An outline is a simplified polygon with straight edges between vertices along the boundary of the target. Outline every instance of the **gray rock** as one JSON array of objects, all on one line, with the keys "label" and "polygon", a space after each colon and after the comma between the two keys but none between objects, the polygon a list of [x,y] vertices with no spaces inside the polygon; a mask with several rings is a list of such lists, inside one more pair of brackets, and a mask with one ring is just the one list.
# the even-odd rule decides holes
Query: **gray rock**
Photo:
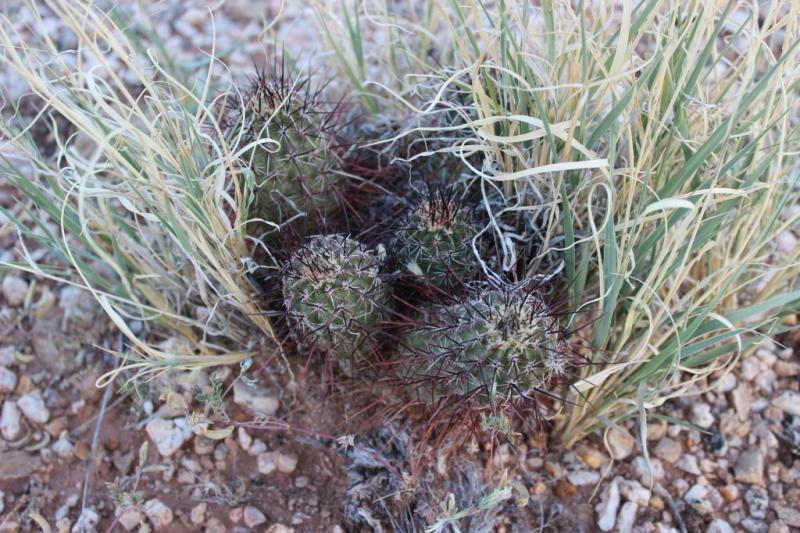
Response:
[{"label": "gray rock", "polygon": [[600,474],[595,471],[579,470],[571,472],[566,476],[569,482],[576,486],[583,486],[595,484],[600,480]]},{"label": "gray rock", "polygon": [[740,482],[752,484],[763,485],[764,481],[763,477],[764,471],[764,458],[762,453],[758,447],[751,447],[740,454],[735,467],[735,478]]},{"label": "gray rock", "polygon": [[204,533],[227,533],[227,529],[223,522],[219,518],[215,517],[211,517],[206,523]]},{"label": "gray rock", "polygon": [[659,441],[654,450],[654,454],[658,457],[671,464],[676,462],[682,453],[682,447],[679,442],[669,437],[664,437]]},{"label": "gray rock", "polygon": [[234,393],[234,402],[247,408],[256,414],[266,416],[274,416],[279,406],[279,401],[258,387],[250,386],[241,380],[237,380],[234,385],[233,389]]},{"label": "gray rock", "polygon": [[153,525],[157,532],[158,531],[167,526],[173,521],[173,513],[171,509],[158,499],[154,498],[147,501],[144,505],[144,511],[147,517]]},{"label": "gray rock", "polygon": [[745,530],[751,533],[768,533],[768,525],[764,522],[760,520],[751,517],[747,517],[741,521],[739,525]]},{"label": "gray rock", "polygon": [[731,391],[735,389],[737,385],[737,378],[732,372],[727,374],[717,382],[716,392],[722,393],[726,393]]},{"label": "gray rock", "polygon": [[146,428],[147,434],[156,446],[160,454],[165,457],[173,455],[190,437],[192,433],[187,423],[184,419],[180,418],[168,420],[166,419],[156,418],[147,423]]},{"label": "gray rock", "polygon": [[697,426],[706,429],[711,427],[714,423],[715,419],[711,411],[711,407],[706,403],[700,402],[692,405],[690,421]]},{"label": "gray rock", "polygon": [[17,276],[11,275],[6,275],[3,280],[0,288],[7,304],[12,307],[18,307],[23,304],[28,292],[28,283],[23,279]]},{"label": "gray rock", "polygon": [[597,526],[603,531],[611,531],[614,527],[616,523],[616,517],[620,504],[619,482],[623,479],[618,477],[608,484],[600,502],[596,505],[595,509],[598,514]]},{"label": "gray rock", "polygon": [[649,467],[644,456],[638,456],[632,461],[632,465],[637,478],[643,485],[648,486],[652,485],[654,481],[659,481],[664,479],[665,475],[665,471],[662,463],[659,459],[651,457]]},{"label": "gray rock", "polygon": [[78,519],[71,530],[72,533],[91,533],[96,531],[96,527],[100,519],[98,514],[92,507],[86,507],[81,513]]},{"label": "gray rock", "polygon": [[740,365],[740,377],[746,381],[754,381],[763,370],[763,366],[760,360],[756,357],[750,356],[743,360]]},{"label": "gray rock", "polygon": [[632,454],[635,447],[635,442],[634,438],[621,430],[613,427],[608,433],[608,443],[612,457],[616,460],[623,460]]},{"label": "gray rock", "polygon": [[773,504],[773,508],[777,514],[780,520],[787,524],[789,526],[796,528],[800,528],[800,509],[794,507],[777,504]]},{"label": "gray rock", "polygon": [[0,393],[9,393],[13,392],[16,387],[17,383],[17,377],[15,373],[4,366],[0,366]]},{"label": "gray rock", "polygon": [[266,516],[258,508],[251,506],[246,506],[244,509],[243,518],[244,524],[251,529],[263,524],[266,523]]},{"label": "gray rock", "polygon": [[678,460],[675,464],[677,468],[687,473],[698,476],[702,474],[701,473],[697,460],[697,458],[693,455],[683,454]]},{"label": "gray rock", "polygon": [[706,530],[706,533],[734,533],[734,530],[730,524],[724,520],[720,519],[713,519],[709,524]]},{"label": "gray rock", "polygon": [[769,497],[766,491],[760,487],[752,486],[745,493],[744,497],[749,509],[751,516],[758,519],[765,519],[767,514],[769,503]]},{"label": "gray rock", "polygon": [[11,400],[6,400],[3,404],[1,413],[0,414],[0,433],[6,441],[13,441],[20,437],[21,431],[21,414],[15,402]]},{"label": "gray rock", "polygon": [[265,452],[257,455],[257,468],[260,474],[268,475],[274,472],[277,468],[274,457],[272,452]]},{"label": "gray rock", "polygon": [[626,480],[620,481],[619,488],[620,492],[623,497],[630,502],[635,503],[637,506],[645,508],[649,505],[651,495],[651,491],[643,486],[638,481]]},{"label": "gray rock", "polygon": [[115,514],[120,524],[124,527],[126,531],[132,531],[140,526],[140,524],[144,523],[145,517],[143,513],[138,509],[134,507],[123,507],[116,510]]},{"label": "gray rock", "polygon": [[753,402],[752,389],[747,383],[740,383],[738,387],[731,394],[735,410],[740,422],[744,422],[749,419],[750,413],[752,410]]},{"label": "gray rock", "polygon": [[205,515],[207,508],[207,503],[201,502],[193,507],[190,512],[190,519],[192,523],[197,526],[201,525],[205,520]]},{"label": "gray rock", "polygon": [[0,365],[6,366],[8,367],[16,362],[16,349],[12,346],[7,346],[0,348]]},{"label": "gray rock", "polygon": [[772,400],[772,404],[783,411],[785,413],[800,417],[800,393],[790,390],[786,390]]},{"label": "gray rock", "polygon": [[295,454],[289,453],[285,453],[277,452],[273,455],[275,456],[275,461],[278,471],[285,473],[292,473],[296,468],[298,462],[298,458]]},{"label": "gray rock", "polygon": [[684,494],[683,499],[698,512],[705,515],[713,512],[713,507],[708,497],[708,486],[700,484],[695,484]]},{"label": "gray rock", "polygon": [[41,393],[37,388],[19,397],[17,401],[17,405],[28,420],[36,424],[46,424],[50,417],[50,413],[45,404]]},{"label": "gray rock", "polygon": [[621,506],[617,520],[617,529],[618,533],[631,533],[635,524],[636,515],[638,507],[635,503],[628,501]]},{"label": "gray rock", "polygon": [[777,520],[772,522],[769,526],[768,533],[791,533],[790,529],[782,520]]},{"label": "gray rock", "polygon": [[73,454],[74,450],[74,445],[70,441],[68,437],[67,431],[63,431],[60,435],[57,441],[52,445],[51,449],[59,456],[66,459],[71,458]]},{"label": "gray rock", "polygon": [[762,372],[759,375],[756,379],[756,383],[764,394],[770,394],[773,392],[774,386],[777,380],[777,376],[775,372],[771,369],[767,369]]}]

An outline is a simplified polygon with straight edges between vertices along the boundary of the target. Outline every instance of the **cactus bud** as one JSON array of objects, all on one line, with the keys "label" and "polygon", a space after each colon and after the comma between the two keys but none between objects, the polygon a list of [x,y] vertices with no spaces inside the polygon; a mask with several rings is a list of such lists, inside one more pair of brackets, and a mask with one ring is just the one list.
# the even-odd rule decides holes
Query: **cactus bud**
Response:
[{"label": "cactus bud", "polygon": [[475,233],[466,211],[459,202],[446,192],[436,191],[414,208],[408,215],[396,236],[394,245],[397,258],[405,270],[437,287],[446,289],[460,286],[472,271],[475,260],[473,254],[471,241]]}]

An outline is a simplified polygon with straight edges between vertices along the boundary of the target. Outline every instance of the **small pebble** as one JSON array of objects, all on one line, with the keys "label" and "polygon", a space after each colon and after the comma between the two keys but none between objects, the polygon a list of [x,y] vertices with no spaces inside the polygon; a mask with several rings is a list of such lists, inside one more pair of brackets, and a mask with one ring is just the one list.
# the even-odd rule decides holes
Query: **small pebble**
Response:
[{"label": "small pebble", "polygon": [[6,400],[3,404],[1,413],[0,414],[0,433],[5,440],[12,441],[20,437],[21,431],[21,413],[16,403],[11,400]]},{"label": "small pebble", "polygon": [[595,484],[600,480],[600,475],[597,471],[577,470],[579,471],[570,472],[567,477],[570,483],[576,486],[583,486]]},{"label": "small pebble", "polygon": [[266,529],[264,533],[294,533],[295,529],[280,523],[275,523]]},{"label": "small pebble", "polygon": [[708,493],[708,486],[700,484],[695,484],[684,494],[683,499],[697,511],[701,514],[708,514],[714,511],[711,504],[707,497]]},{"label": "small pebble", "polygon": [[772,400],[772,404],[788,414],[795,416],[800,417],[800,393],[789,390],[785,390],[778,396]]},{"label": "small pebble", "polygon": [[147,501],[144,505],[144,512],[157,531],[168,526],[173,520],[173,513],[171,509],[158,499],[154,498]]},{"label": "small pebble", "polygon": [[715,419],[711,411],[711,407],[706,403],[700,402],[692,405],[690,421],[695,425],[704,429],[710,428],[715,423]]},{"label": "small pebble", "polygon": [[16,387],[17,383],[17,375],[13,372],[4,366],[0,366],[0,393],[9,393],[13,392]]},{"label": "small pebble", "polygon": [[636,514],[638,510],[638,505],[629,501],[622,505],[617,520],[617,529],[618,533],[631,533],[635,524]]},{"label": "small pebble", "polygon": [[651,493],[650,489],[643,487],[638,481],[628,480],[620,481],[619,488],[621,495],[627,500],[634,503],[640,507],[647,507],[649,504]]},{"label": "small pebble", "polygon": [[603,531],[610,531],[615,527],[617,514],[620,504],[620,500],[619,483],[622,478],[616,478],[606,485],[606,489],[602,496],[601,502],[596,505],[595,509],[598,515],[597,526]]},{"label": "small pebble", "polygon": [[612,456],[616,460],[623,460],[632,454],[635,446],[635,442],[634,438],[621,430],[616,428],[611,428],[608,433],[608,443]]},{"label": "small pebble", "polygon": [[234,403],[244,406],[256,414],[266,416],[274,416],[279,406],[278,400],[265,392],[260,388],[248,385],[241,380],[237,380],[234,385],[233,390],[234,393],[233,398]]},{"label": "small pebble", "polygon": [[735,476],[738,481],[751,484],[763,485],[764,481],[764,457],[759,448],[753,447],[741,453],[737,461],[735,468]]},{"label": "small pebble", "polygon": [[11,275],[6,275],[3,279],[1,289],[6,302],[11,307],[18,307],[23,304],[28,292],[28,283],[23,279],[17,276]]},{"label": "small pebble", "polygon": [[664,437],[659,441],[654,450],[654,454],[658,457],[671,464],[676,462],[682,453],[682,447],[679,442],[669,437]]},{"label": "small pebble", "polygon": [[183,418],[169,419],[156,418],[147,423],[145,428],[148,435],[155,445],[161,456],[168,457],[174,454],[191,437],[192,433],[187,423]]},{"label": "small pebble", "polygon": [[734,533],[734,530],[730,524],[724,520],[720,519],[713,519],[709,524],[706,530],[706,533]]},{"label": "small pebble", "polygon": [[[789,526],[796,528],[800,528],[800,509],[794,506],[790,506],[779,504],[774,504],[773,508],[777,514],[780,520]],[[796,504],[798,500],[794,500]]]},{"label": "small pebble", "polygon": [[272,452],[265,452],[257,456],[257,468],[260,473],[266,475],[273,473],[277,469],[274,456]]},{"label": "small pebble", "polygon": [[245,525],[251,529],[263,524],[266,523],[266,515],[257,508],[253,506],[246,506],[244,509],[243,519]]},{"label": "small pebble", "polygon": [[196,505],[191,509],[190,514],[190,519],[193,524],[198,526],[205,521],[205,515],[207,508],[207,503],[203,502]]},{"label": "small pebble", "polygon": [[758,519],[765,519],[766,517],[769,504],[769,497],[766,491],[759,487],[753,486],[746,491],[744,497],[749,509],[751,516]]},{"label": "small pebble", "polygon": [[569,499],[575,497],[577,494],[577,488],[571,483],[566,480],[561,480],[557,482],[555,488],[555,492],[558,497],[563,500]]},{"label": "small pebble", "polygon": [[298,461],[298,457],[294,454],[288,453],[275,452],[275,461],[278,471],[284,473],[288,474],[293,472],[296,468]]},{"label": "small pebble", "polygon": [[144,522],[145,518],[141,511],[134,507],[121,507],[116,510],[115,515],[120,524],[124,527],[126,531],[132,531],[140,526]]},{"label": "small pebble", "polygon": [[50,413],[45,404],[40,391],[37,388],[19,397],[17,401],[17,405],[28,420],[36,424],[45,424],[49,419]]},{"label": "small pebble", "polygon": [[693,455],[684,454],[676,461],[675,466],[679,469],[687,473],[698,476],[702,474],[698,465],[697,458]]},{"label": "small pebble", "polygon": [[638,480],[645,486],[650,486],[655,481],[663,480],[665,476],[665,471],[662,463],[659,459],[651,457],[649,466],[644,456],[637,456],[632,462],[634,472]]}]

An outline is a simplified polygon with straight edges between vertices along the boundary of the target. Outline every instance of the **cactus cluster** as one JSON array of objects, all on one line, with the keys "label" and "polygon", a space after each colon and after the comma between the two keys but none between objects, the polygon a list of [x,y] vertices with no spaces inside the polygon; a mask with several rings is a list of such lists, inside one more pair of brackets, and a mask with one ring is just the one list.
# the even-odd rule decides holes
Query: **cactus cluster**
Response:
[{"label": "cactus cluster", "polygon": [[556,379],[563,376],[569,363],[560,337],[558,323],[539,294],[524,287],[513,286],[502,288],[481,288],[468,301],[447,306],[433,306],[427,310],[419,324],[405,331],[401,341],[408,363],[404,370],[406,378],[419,385],[419,391],[427,400],[436,400],[444,396],[477,397],[480,401],[494,406],[548,390]]},{"label": "cactus cluster", "polygon": [[243,160],[255,174],[256,188],[251,214],[252,218],[263,219],[279,225],[298,219],[304,219],[307,227],[315,228],[338,209],[342,178],[335,171],[340,163],[335,140],[339,108],[322,101],[308,79],[289,79],[284,75],[272,76],[260,72],[254,79],[233,119],[232,133],[239,138],[239,146],[250,146],[242,155]]},{"label": "cactus cluster", "polygon": [[394,240],[395,253],[399,262],[405,270],[431,284],[442,289],[450,289],[462,285],[474,269],[474,257],[472,249],[472,240],[476,232],[467,212],[451,193],[440,190],[436,190],[411,210],[405,219]]},{"label": "cactus cluster", "polygon": [[378,276],[382,254],[371,251],[357,241],[345,235],[336,234],[314,236],[292,256],[283,277],[283,294],[290,324],[300,340],[311,348],[330,352],[348,372],[354,362],[360,362],[370,354],[375,348],[379,330],[388,301],[387,287]]},{"label": "cactus cluster", "polygon": [[[508,406],[543,391],[554,397],[553,388],[570,363],[564,352],[558,322],[538,292],[494,279],[491,286],[479,283],[484,252],[492,256],[489,244],[478,241],[477,201],[466,186],[457,194],[458,181],[414,172],[402,175],[395,191],[378,180],[388,174],[377,168],[374,174],[375,188],[352,186],[343,200],[343,177],[364,163],[349,152],[337,151],[338,110],[325,108],[306,80],[289,81],[283,76],[260,75],[256,79],[231,123],[230,133],[248,148],[241,155],[256,177],[256,195],[249,217],[268,221],[270,227],[291,225],[292,230],[275,239],[259,234],[271,258],[277,258],[281,280],[275,288],[285,314],[288,331],[298,345],[313,352],[326,354],[347,374],[361,377],[393,365],[373,365],[377,359],[396,361],[395,381],[429,401],[469,399],[478,409]],[[372,249],[361,242],[387,242],[390,250]],[[285,236],[305,238],[301,246],[288,246]],[[358,231],[358,240],[347,233],[329,233],[337,228]],[[398,282],[395,299],[390,293],[394,282]],[[357,206],[373,206],[359,212]]]}]

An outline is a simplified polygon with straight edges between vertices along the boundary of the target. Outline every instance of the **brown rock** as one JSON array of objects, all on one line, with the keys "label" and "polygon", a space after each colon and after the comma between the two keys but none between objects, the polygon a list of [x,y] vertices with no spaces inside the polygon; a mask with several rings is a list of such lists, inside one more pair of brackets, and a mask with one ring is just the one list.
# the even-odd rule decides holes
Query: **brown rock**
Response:
[{"label": "brown rock", "polygon": [[87,460],[90,454],[90,448],[88,444],[84,441],[78,441],[75,445],[74,450],[74,454],[79,460],[83,461]]},{"label": "brown rock", "polygon": [[2,460],[0,460],[0,481],[13,480],[28,477],[38,470],[41,466],[41,460],[39,457],[20,450],[2,451]]},{"label": "brown rock", "polygon": [[45,426],[45,430],[53,437],[57,438],[66,428],[67,430],[68,421],[65,416],[61,416],[51,421]]},{"label": "brown rock", "polygon": [[778,360],[775,364],[773,368],[776,374],[780,377],[792,377],[800,375],[800,364],[786,361]]},{"label": "brown rock", "polygon": [[577,488],[566,480],[562,480],[557,483],[555,490],[558,497],[562,499],[571,499],[577,495]]},{"label": "brown rock", "polygon": [[590,468],[595,469],[601,468],[607,459],[606,455],[594,448],[587,446],[581,446],[577,451],[578,456],[584,464]]}]

